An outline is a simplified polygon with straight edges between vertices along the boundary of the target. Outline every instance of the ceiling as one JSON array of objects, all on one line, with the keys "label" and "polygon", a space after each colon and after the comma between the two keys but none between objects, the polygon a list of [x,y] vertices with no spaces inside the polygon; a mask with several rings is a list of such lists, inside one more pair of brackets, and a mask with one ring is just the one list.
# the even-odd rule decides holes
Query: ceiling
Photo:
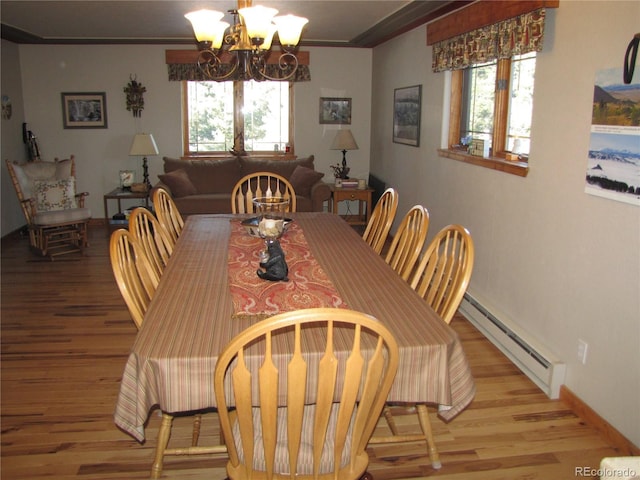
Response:
[{"label": "ceiling", "polygon": [[[226,12],[237,7],[235,0],[66,0],[2,0],[0,15],[2,26],[2,38],[17,43],[80,44],[195,44],[192,29],[183,14],[194,10],[205,8]],[[301,44],[311,46],[340,46],[373,47],[395,36],[463,5],[469,2],[446,0],[322,0],[284,0],[276,1],[266,0],[253,3],[278,9],[282,14],[289,13],[309,18],[309,22],[304,30]],[[232,17],[228,12],[223,19],[232,24]]]}]

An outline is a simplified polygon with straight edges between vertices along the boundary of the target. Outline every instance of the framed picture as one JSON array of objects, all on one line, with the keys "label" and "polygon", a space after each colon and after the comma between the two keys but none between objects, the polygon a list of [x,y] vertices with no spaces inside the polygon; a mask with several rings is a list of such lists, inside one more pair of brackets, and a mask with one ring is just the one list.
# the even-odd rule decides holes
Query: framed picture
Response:
[{"label": "framed picture", "polygon": [[119,174],[120,176],[120,189],[130,189],[132,185],[135,181],[135,172],[132,170],[120,170]]},{"label": "framed picture", "polygon": [[420,133],[421,105],[421,85],[399,88],[394,90],[393,125],[393,142],[419,147]]},{"label": "framed picture", "polygon": [[106,93],[102,92],[96,93],[61,93],[62,101],[63,125],[64,129],[79,128],[107,128]]},{"label": "framed picture", "polygon": [[319,124],[351,124],[351,98],[331,98],[323,97],[320,98],[319,111]]}]

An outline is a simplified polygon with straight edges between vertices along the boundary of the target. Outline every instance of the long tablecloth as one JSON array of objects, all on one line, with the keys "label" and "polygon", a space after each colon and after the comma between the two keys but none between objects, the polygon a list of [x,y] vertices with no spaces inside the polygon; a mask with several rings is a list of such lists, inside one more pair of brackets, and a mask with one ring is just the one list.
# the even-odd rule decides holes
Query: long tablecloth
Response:
[{"label": "long tablecloth", "polygon": [[[186,412],[216,407],[213,388],[213,374],[218,354],[233,337],[258,320],[250,317],[233,319],[233,304],[228,282],[228,250],[231,220],[239,217],[230,215],[198,215],[189,217],[146,315],[126,364],[114,416],[115,423],[139,441],[144,441],[144,424],[154,406],[170,413]],[[475,393],[475,385],[458,336],[362,239],[341,217],[327,213],[296,213],[291,215],[304,232],[311,251],[349,308],[373,315],[391,330],[399,344],[400,356],[399,370],[388,398],[391,402],[429,403],[442,406],[440,414],[446,421],[452,419],[471,402]]]}]

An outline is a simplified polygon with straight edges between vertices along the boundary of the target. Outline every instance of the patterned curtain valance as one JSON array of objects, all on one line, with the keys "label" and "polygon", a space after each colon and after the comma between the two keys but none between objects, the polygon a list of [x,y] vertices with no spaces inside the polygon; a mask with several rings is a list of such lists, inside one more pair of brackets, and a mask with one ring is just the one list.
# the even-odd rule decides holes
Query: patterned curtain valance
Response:
[{"label": "patterned curtain valance", "polygon": [[543,46],[545,9],[541,8],[537,10],[502,21],[438,42],[433,44],[433,56],[432,67],[434,72],[463,69],[475,64],[482,63],[498,59],[510,58],[514,55],[527,53],[533,51],[541,51]]},{"label": "patterned curtain valance", "polygon": [[[185,80],[192,81],[209,81],[210,79],[204,76],[197,64],[176,63],[178,64],[167,64],[169,81],[181,81]],[[294,82],[310,81],[310,71],[308,65],[299,65],[293,77],[286,80]],[[280,78],[284,75],[277,65],[269,65],[266,68],[267,74],[274,78]],[[231,81],[242,80],[240,72],[235,72],[237,73],[224,81]]]}]

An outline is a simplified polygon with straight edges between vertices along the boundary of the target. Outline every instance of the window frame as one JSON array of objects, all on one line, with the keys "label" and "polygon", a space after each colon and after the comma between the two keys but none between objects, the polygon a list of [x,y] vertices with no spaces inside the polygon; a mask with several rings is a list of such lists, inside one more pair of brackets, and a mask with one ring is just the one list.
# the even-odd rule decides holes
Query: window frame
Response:
[{"label": "window frame", "polygon": [[511,89],[511,58],[497,60],[495,100],[494,105],[492,144],[492,154],[488,157],[473,156],[457,146],[460,142],[461,134],[463,91],[463,85],[464,69],[455,70],[451,72],[451,87],[449,117],[448,148],[437,150],[441,156],[468,163],[520,176],[527,176],[529,169],[528,158],[524,161],[507,161],[506,145],[509,116],[509,96]]},{"label": "window frame", "polygon": [[[288,138],[289,152],[275,152],[272,150],[262,150],[244,151],[244,136],[239,134],[244,132],[244,118],[242,113],[242,109],[244,101],[244,81],[233,81],[233,96],[234,143],[233,150],[239,152],[244,152],[242,156],[263,158],[268,157],[274,157],[288,159],[295,158],[294,127],[294,82],[288,82],[289,102],[289,113]],[[183,158],[188,159],[220,158],[229,157],[230,153],[227,151],[193,152],[189,151],[189,120],[188,97],[188,82],[191,80],[181,80],[182,106],[182,128]]]}]

